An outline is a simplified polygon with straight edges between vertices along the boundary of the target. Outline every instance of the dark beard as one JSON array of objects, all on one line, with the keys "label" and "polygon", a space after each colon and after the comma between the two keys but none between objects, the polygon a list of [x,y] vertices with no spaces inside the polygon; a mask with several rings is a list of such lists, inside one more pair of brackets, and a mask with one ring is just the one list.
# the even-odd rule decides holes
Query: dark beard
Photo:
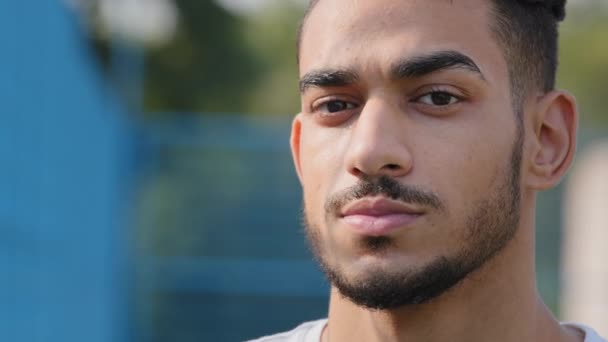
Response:
[{"label": "dark beard", "polygon": [[[381,269],[373,270],[358,279],[347,279],[340,268],[327,262],[322,249],[322,242],[317,230],[304,218],[309,243],[316,258],[330,282],[338,289],[341,294],[356,304],[370,309],[383,310],[424,303],[439,296],[455,286],[502,250],[516,233],[520,217],[520,172],[523,144],[523,134],[520,130],[511,153],[511,169],[506,172],[503,179],[495,187],[493,196],[477,203],[476,208],[466,220],[466,242],[457,254],[449,256],[440,256],[426,265],[418,269],[408,269],[401,272],[386,272]],[[340,204],[354,199],[380,194],[391,198],[442,209],[443,205],[435,195],[402,185],[390,178],[384,176],[374,180],[365,179],[355,187],[329,200],[326,209],[330,210]],[[391,237],[368,237],[361,240],[361,246],[371,253],[379,253],[394,245]]]}]

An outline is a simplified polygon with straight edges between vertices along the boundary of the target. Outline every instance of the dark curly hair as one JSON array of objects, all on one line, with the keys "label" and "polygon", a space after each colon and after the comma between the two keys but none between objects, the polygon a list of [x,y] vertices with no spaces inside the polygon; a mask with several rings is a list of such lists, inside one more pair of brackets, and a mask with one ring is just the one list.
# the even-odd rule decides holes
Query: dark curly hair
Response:
[{"label": "dark curly hair", "polygon": [[[509,68],[512,95],[515,109],[519,112],[526,95],[534,91],[548,92],[555,87],[555,77],[557,66],[557,53],[558,23],[565,18],[565,8],[566,0],[490,0],[492,4],[492,14],[494,18],[494,23],[491,28],[503,52]],[[298,31],[297,43],[298,55],[301,36],[306,19],[319,0],[310,0],[306,13]]]}]

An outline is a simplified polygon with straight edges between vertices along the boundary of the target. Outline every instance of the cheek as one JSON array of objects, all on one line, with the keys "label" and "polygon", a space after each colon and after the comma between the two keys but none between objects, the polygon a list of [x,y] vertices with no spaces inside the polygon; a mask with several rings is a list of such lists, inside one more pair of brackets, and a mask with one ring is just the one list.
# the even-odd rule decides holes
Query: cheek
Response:
[{"label": "cheek", "polygon": [[497,129],[496,123],[480,120],[465,122],[457,129],[452,128],[442,130],[443,134],[439,135],[427,133],[427,137],[432,136],[424,145],[420,144],[418,154],[420,178],[443,199],[451,217],[458,220],[463,212],[469,212],[479,201],[491,197],[498,181],[502,183],[511,171],[511,159],[515,137],[509,127],[514,125],[513,121],[502,123],[503,129]]},{"label": "cheek", "polygon": [[[331,191],[332,187],[336,180],[339,173],[343,168],[342,162],[343,158],[339,148],[341,137],[338,131],[333,131],[328,129],[324,130],[314,127],[304,127],[308,130],[303,130],[301,141],[301,155],[300,159],[302,175],[302,183],[305,199],[309,208],[313,210],[312,205],[316,207],[324,205],[325,200]],[[315,132],[311,135],[309,132]]]}]

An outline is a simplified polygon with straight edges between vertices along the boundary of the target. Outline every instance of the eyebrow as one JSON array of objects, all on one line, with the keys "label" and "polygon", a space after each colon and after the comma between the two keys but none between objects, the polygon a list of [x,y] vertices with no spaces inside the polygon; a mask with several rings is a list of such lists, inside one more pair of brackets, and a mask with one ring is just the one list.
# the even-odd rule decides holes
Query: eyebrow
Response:
[{"label": "eyebrow", "polygon": [[353,84],[359,79],[355,72],[347,70],[327,70],[323,70],[313,71],[306,74],[300,79],[299,84],[300,92],[302,93],[311,87],[336,87],[345,86]]},{"label": "eyebrow", "polygon": [[[483,74],[480,69],[471,58],[457,51],[451,50],[445,50],[431,53],[424,55],[406,58],[394,64],[390,70],[391,77],[394,81],[406,78],[416,78],[447,69],[460,69],[477,74],[481,79],[485,81]],[[339,87],[351,85],[357,82],[359,78],[356,72],[348,69],[325,69],[321,70],[314,70],[306,74],[300,79],[299,84],[301,94],[311,87]]]},{"label": "eyebrow", "polygon": [[420,77],[443,70],[450,69],[461,69],[472,72],[478,75],[481,79],[486,80],[480,69],[471,58],[459,52],[451,50],[432,52],[426,55],[418,56],[411,58],[407,58],[395,64],[391,67],[391,76],[394,80],[398,80],[406,78],[415,78]]}]

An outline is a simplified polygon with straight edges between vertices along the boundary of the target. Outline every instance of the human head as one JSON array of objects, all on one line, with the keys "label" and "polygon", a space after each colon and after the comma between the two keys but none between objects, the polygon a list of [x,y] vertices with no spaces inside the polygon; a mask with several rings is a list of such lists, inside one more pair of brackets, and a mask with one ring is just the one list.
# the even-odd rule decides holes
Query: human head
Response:
[{"label": "human head", "polygon": [[427,1],[396,0],[358,1],[335,0],[316,2],[308,14],[299,49],[302,102],[302,111],[294,120],[291,143],[296,168],[303,187],[307,229],[314,251],[332,282],[343,294],[358,304],[379,309],[387,309],[425,302],[447,291],[509,246],[517,235],[519,242],[529,240],[531,229],[519,229],[522,223],[530,224],[534,213],[534,191],[553,186],[571,162],[574,144],[575,112],[572,99],[565,93],[547,89],[546,84],[555,82],[544,78],[546,63],[520,74],[515,58],[520,62],[530,57],[519,57],[500,39],[511,39],[515,33],[507,30],[509,22],[497,24],[497,13],[507,11],[489,0]]},{"label": "human head", "polygon": [[[508,63],[514,107],[519,110],[526,94],[535,90],[540,89],[546,92],[554,89],[558,59],[558,32],[557,27],[559,22],[565,18],[565,8],[566,0],[491,0],[493,18],[491,27]],[[306,19],[320,0],[310,0],[297,33],[297,59],[299,59],[301,37],[305,28]]]}]

